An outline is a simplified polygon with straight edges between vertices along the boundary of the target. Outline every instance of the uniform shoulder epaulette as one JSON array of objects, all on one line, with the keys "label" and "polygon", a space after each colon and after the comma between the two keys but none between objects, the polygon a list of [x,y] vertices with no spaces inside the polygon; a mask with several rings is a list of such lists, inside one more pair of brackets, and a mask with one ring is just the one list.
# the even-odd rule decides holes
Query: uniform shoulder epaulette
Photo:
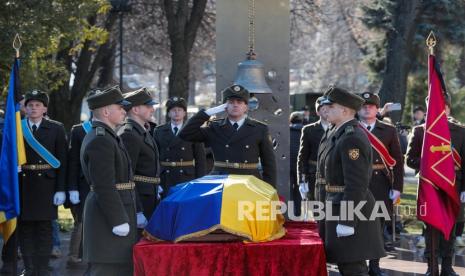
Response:
[{"label": "uniform shoulder epaulette", "polygon": [[354,127],[351,125],[347,126],[344,130],[344,133],[349,134],[350,134],[355,132]]},{"label": "uniform shoulder epaulette", "polygon": [[99,136],[104,136],[105,134],[105,128],[103,127],[98,126],[100,127],[96,127],[96,135]]},{"label": "uniform shoulder epaulette", "polygon": [[58,121],[53,120],[49,119],[47,119],[49,122],[55,125],[62,126],[64,126],[64,124]]},{"label": "uniform shoulder epaulette", "polygon": [[262,121],[260,121],[256,119],[249,118],[250,122],[257,124],[257,125],[268,126],[268,124]]}]

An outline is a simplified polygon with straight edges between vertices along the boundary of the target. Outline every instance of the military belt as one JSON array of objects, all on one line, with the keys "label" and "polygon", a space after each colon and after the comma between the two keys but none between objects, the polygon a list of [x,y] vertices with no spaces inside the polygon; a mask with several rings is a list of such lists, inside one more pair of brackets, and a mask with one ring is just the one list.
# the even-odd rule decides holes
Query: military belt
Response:
[{"label": "military belt", "polygon": [[312,160],[308,160],[308,164],[312,165],[317,166],[317,161]]},{"label": "military belt", "polygon": [[325,188],[326,192],[335,193],[344,192],[345,186],[328,185],[326,185]]},{"label": "military belt", "polygon": [[[133,190],[135,187],[135,183],[133,182],[129,182],[125,183],[117,183],[115,184],[116,190]],[[94,185],[90,185],[90,190],[93,191],[95,190]]]},{"label": "military belt", "polygon": [[52,169],[52,166],[48,164],[26,164],[28,165],[23,165],[21,166],[22,170],[45,170]]},{"label": "military belt", "polygon": [[321,178],[317,178],[315,182],[317,186],[318,185],[326,185],[326,179],[324,178],[319,177]]},{"label": "military belt", "polygon": [[151,177],[139,175],[134,175],[134,181],[146,183],[153,184],[159,184],[160,182],[160,178],[156,177]]},{"label": "military belt", "polygon": [[373,170],[384,170],[386,168],[384,164],[373,164],[372,167]]},{"label": "military belt", "polygon": [[237,163],[229,162],[215,161],[214,164],[214,166],[224,168],[243,169],[257,169],[258,167],[258,163]]},{"label": "military belt", "polygon": [[167,167],[184,167],[195,166],[195,160],[191,160],[193,161],[185,161],[167,162],[160,162],[161,165]]}]

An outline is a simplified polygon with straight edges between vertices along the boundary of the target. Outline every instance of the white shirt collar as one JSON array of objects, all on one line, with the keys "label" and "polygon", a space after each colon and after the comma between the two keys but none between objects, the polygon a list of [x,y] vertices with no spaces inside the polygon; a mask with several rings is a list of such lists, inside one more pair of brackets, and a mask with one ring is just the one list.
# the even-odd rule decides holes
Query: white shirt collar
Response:
[{"label": "white shirt collar", "polygon": [[370,132],[374,129],[376,122],[376,121],[371,124],[368,124],[362,121],[363,122],[361,122],[364,127],[368,129],[368,126],[370,126],[369,132],[370,130]]},{"label": "white shirt collar", "polygon": [[320,121],[320,123],[325,131],[327,130],[330,124],[327,122]]},{"label": "white shirt collar", "polygon": [[232,126],[233,125],[235,124],[233,123],[237,123],[238,124],[238,128],[236,129],[238,129],[244,124],[246,117],[245,115],[243,118],[238,121],[233,121],[229,119],[228,119]]},{"label": "white shirt collar", "polygon": [[28,119],[28,124],[32,130],[32,126],[35,125],[36,125],[37,129],[39,128],[42,121],[42,119],[37,123],[33,123],[32,121]]},{"label": "white shirt collar", "polygon": [[182,123],[178,125],[177,125],[172,122],[171,123],[171,129],[173,132],[174,134],[174,128],[176,127],[178,128],[178,132],[177,130],[178,134],[181,129],[183,124]]}]

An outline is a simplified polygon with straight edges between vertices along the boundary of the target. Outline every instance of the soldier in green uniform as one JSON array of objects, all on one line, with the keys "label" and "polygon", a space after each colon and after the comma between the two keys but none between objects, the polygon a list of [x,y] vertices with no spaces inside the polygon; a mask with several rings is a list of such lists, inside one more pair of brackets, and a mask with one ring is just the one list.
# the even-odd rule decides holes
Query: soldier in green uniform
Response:
[{"label": "soldier in green uniform", "polygon": [[[337,263],[340,273],[344,275],[369,275],[365,260],[381,258],[385,255],[379,219],[370,219],[374,209],[375,201],[373,196],[369,190],[369,185],[372,172],[372,152],[370,144],[366,135],[360,127],[355,115],[365,101],[361,98],[341,88],[332,87],[327,94],[327,99],[323,102],[328,104],[328,121],[335,126],[327,147],[319,157],[326,182],[326,196],[327,210],[325,224],[325,245],[328,263]],[[344,207],[353,203],[355,207],[359,204],[364,204],[360,211],[365,218],[361,217]],[[329,215],[337,216],[339,219],[330,219]],[[344,216],[344,210],[348,210],[350,215]]]},{"label": "soldier in green uniform", "polygon": [[[267,125],[251,118],[247,116],[248,107],[249,93],[245,88],[239,85],[232,85],[222,91],[223,104],[219,106],[206,110],[201,110],[190,119],[179,135],[184,140],[195,142],[204,142],[211,147],[214,157],[214,167],[211,174],[232,174],[253,175],[264,180],[271,185],[276,186],[276,163],[271,139]],[[224,111],[226,111],[227,117],[219,120],[209,121],[211,115]],[[261,163],[262,173],[258,170]],[[208,121],[206,126],[201,125]]]},{"label": "soldier in green uniform", "polygon": [[67,146],[65,130],[63,124],[43,117],[47,111],[49,99],[47,93],[37,90],[33,90],[25,94],[26,118],[23,122],[23,135],[25,142],[26,157],[27,163],[22,166],[20,176],[20,195],[21,211],[18,222],[19,243],[25,267],[24,275],[49,275],[48,265],[52,248],[52,220],[57,219],[57,206],[62,205],[66,199],[65,188],[67,161]]},{"label": "soldier in green uniform", "polygon": [[156,144],[149,132],[149,122],[155,110],[153,105],[156,104],[146,87],[124,95],[125,99],[131,103],[126,109],[128,110],[128,116],[126,121],[123,126],[119,129],[118,134],[121,138],[129,154],[134,174],[134,180],[136,184],[138,208],[137,219],[137,224],[138,228],[144,228],[147,223],[147,219],[150,219],[156,205],[158,192],[158,187],[160,180],[158,177],[158,160],[159,156]]},{"label": "soldier in green uniform", "polygon": [[[460,123],[450,116],[451,97],[447,93],[445,111],[448,118],[448,122],[451,138],[452,147],[456,154],[454,154],[456,181],[456,188],[457,192],[460,196],[461,202],[465,202],[465,128]],[[441,275],[454,276],[459,275],[452,269],[452,263],[454,252],[455,231],[453,229],[448,241],[444,237],[440,232],[435,236],[439,239],[436,242],[436,257],[440,256],[442,260]],[[425,125],[421,124],[413,129],[413,133],[410,139],[406,155],[406,164],[417,172],[420,170],[421,155],[424,135],[424,129]],[[431,227],[426,225],[425,237],[426,243],[426,247],[424,252],[424,256],[428,262],[428,269],[425,275],[433,275],[432,272],[433,269],[431,255],[431,246],[432,242],[431,237]]]},{"label": "soldier in green uniform", "polygon": [[177,184],[185,182],[204,176],[206,173],[206,157],[205,148],[203,143],[185,141],[177,136],[185,124],[185,119],[187,112],[187,103],[183,98],[177,97],[170,97],[166,103],[167,112],[170,122],[157,127],[154,132],[154,137],[160,153],[159,157],[161,168],[160,176],[161,180],[161,184],[164,190],[164,195],[168,194],[169,188]]},{"label": "soldier in green uniform", "polygon": [[[403,156],[401,150],[397,131],[395,127],[391,125],[378,120],[376,116],[380,103],[380,99],[378,95],[369,92],[365,92],[360,95],[365,101],[361,109],[358,114],[361,124],[383,144],[372,144],[373,154],[373,162],[372,167],[373,171],[370,183],[370,189],[376,201],[383,201],[388,211],[392,216],[393,206],[393,202],[399,200],[403,187],[403,179],[404,173]],[[369,261],[369,272],[370,276],[381,276],[386,274],[379,268],[379,259]],[[381,218],[381,226],[382,234],[385,230],[385,221]],[[395,164],[390,164],[389,160],[395,160]],[[389,242],[386,239],[385,243]]]},{"label": "soldier in green uniform", "polygon": [[136,229],[136,198],[131,165],[129,156],[121,140],[114,131],[117,125],[122,124],[126,113],[122,106],[128,103],[124,99],[118,86],[107,89],[88,98],[89,107],[93,113],[92,130],[85,136],[81,148],[81,166],[85,177],[90,186],[90,191],[85,201],[83,227],[83,259],[90,264],[89,275],[132,275],[132,248],[136,241],[137,234]]}]

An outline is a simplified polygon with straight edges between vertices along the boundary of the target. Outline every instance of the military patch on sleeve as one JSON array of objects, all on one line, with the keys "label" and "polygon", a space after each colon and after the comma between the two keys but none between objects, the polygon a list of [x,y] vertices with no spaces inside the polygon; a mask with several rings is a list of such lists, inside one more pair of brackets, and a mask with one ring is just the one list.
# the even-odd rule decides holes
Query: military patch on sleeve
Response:
[{"label": "military patch on sleeve", "polygon": [[348,152],[348,154],[350,158],[350,159],[355,160],[357,160],[359,158],[360,152],[359,154],[359,149],[357,148],[353,148],[355,149],[350,149]]},{"label": "military patch on sleeve", "polygon": [[97,127],[96,130],[96,135],[99,136],[104,136],[105,134],[105,129],[102,127]]}]

